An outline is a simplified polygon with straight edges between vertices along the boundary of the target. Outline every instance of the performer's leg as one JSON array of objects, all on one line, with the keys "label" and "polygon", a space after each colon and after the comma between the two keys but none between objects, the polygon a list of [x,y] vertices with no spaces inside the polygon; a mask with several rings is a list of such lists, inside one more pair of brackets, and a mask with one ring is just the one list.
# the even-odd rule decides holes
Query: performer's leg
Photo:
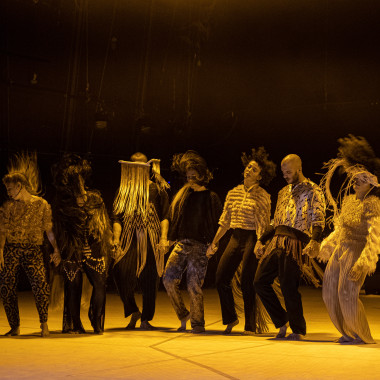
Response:
[{"label": "performer's leg", "polygon": [[263,304],[270,316],[276,328],[282,328],[288,321],[287,313],[283,308],[272,286],[274,279],[279,275],[279,264],[278,255],[282,254],[282,249],[275,249],[269,253],[258,266],[254,281],[254,287]]},{"label": "performer's leg", "polygon": [[216,273],[216,285],[220,300],[222,314],[223,324],[226,325],[233,323],[238,320],[237,314],[236,313],[234,300],[231,283],[235,273],[242,259],[242,253],[238,248],[239,242],[234,232],[228,244],[219,261]]},{"label": "performer's leg", "polygon": [[114,266],[113,271],[113,275],[115,284],[118,290],[119,294],[124,306],[124,314],[126,318],[133,313],[139,313],[139,309],[136,303],[135,298],[134,292],[136,288],[137,284],[136,270],[137,268],[137,254],[136,239],[135,236],[132,240],[131,245],[128,251],[120,261]]},{"label": "performer's leg", "polygon": [[83,268],[93,288],[91,298],[89,311],[88,315],[95,333],[100,334],[104,329],[105,306],[106,298],[106,277],[105,262],[104,258],[97,259],[90,256],[84,260],[83,264]]},{"label": "performer's leg", "polygon": [[349,279],[348,274],[358,258],[358,255],[354,255],[349,251],[345,256],[341,261],[341,273],[338,290],[340,307],[341,307],[344,323],[344,330],[348,332],[349,335],[355,338],[353,342],[354,344],[359,343],[375,343],[374,339],[372,338],[367,318],[366,317],[364,307],[359,298],[359,293],[367,274],[363,273],[358,281],[353,281]]},{"label": "performer's leg", "polygon": [[82,272],[76,262],[72,262],[66,261],[64,264],[64,301],[63,332],[84,333],[85,331],[81,322],[80,314],[82,290],[83,276]]},{"label": "performer's leg", "polygon": [[241,286],[243,297],[244,304],[245,322],[245,326],[244,330],[248,332],[256,332],[256,308],[255,301],[256,293],[254,287],[254,280],[255,274],[257,269],[258,261],[254,253],[254,248],[256,241],[256,235],[255,231],[246,231],[245,234],[247,235],[242,247],[244,251],[242,263]]},{"label": "performer's leg", "polygon": [[140,285],[142,292],[142,298],[143,302],[141,320],[144,328],[149,328],[150,326],[147,322],[152,320],[155,312],[155,303],[156,299],[158,274],[157,272],[156,263],[153,250],[150,243],[148,241],[147,257],[145,266],[139,278]]},{"label": "performer's leg", "polygon": [[306,322],[303,315],[303,311],[301,295],[298,289],[299,287],[301,271],[298,264],[289,253],[287,256],[284,252],[279,255],[279,279],[289,320],[289,324],[293,334],[306,335]]},{"label": "performer's leg", "polygon": [[186,268],[187,262],[187,256],[185,251],[184,253],[184,244],[178,242],[173,249],[166,264],[166,265],[163,277],[163,283],[165,287],[174,309],[177,315],[180,320],[184,320],[188,318],[189,312],[186,308],[184,304],[183,299],[179,287],[181,280],[183,274]]},{"label": "performer's leg", "polygon": [[202,287],[207,270],[208,259],[206,255],[207,247],[205,244],[197,243],[189,246],[187,273],[187,285],[190,301],[190,315],[191,325],[193,329],[193,332],[203,332],[205,323],[204,318],[204,307]]},{"label": "performer's leg", "polygon": [[39,246],[33,246],[29,249],[24,251],[24,254],[21,259],[21,263],[29,280],[34,295],[42,330],[42,336],[48,336],[49,333],[47,325],[48,315],[48,309],[50,290],[47,278],[46,269],[44,265],[43,254]]},{"label": "performer's leg", "polygon": [[340,268],[340,264],[337,258],[337,254],[330,258],[325,270],[323,278],[322,294],[323,300],[332,322],[337,329],[342,335],[341,341],[349,341],[354,338],[349,332],[345,330],[344,321],[340,304],[338,293],[339,286]]},{"label": "performer's leg", "polygon": [[4,309],[11,329],[6,335],[19,335],[19,330],[20,322],[17,293],[16,293],[18,281],[20,265],[20,255],[22,255],[22,250],[21,248],[5,244],[3,256],[4,258],[4,267],[0,274],[1,283],[0,287],[0,291],[3,302]]}]

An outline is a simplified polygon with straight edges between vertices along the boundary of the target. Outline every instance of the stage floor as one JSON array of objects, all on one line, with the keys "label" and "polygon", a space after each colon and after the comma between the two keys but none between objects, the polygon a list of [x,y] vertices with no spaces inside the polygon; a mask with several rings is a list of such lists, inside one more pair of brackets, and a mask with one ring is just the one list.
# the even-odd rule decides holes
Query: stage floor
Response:
[{"label": "stage floor", "polygon": [[[1,337],[0,379],[159,379],[342,379],[380,379],[380,296],[371,295],[362,297],[366,310],[372,333],[378,344],[353,346],[346,346],[333,343],[339,336],[328,316],[321,297],[321,290],[302,286],[303,302],[308,331],[303,341],[295,342],[274,340],[275,328],[270,324],[270,333],[256,336],[243,336],[244,318],[229,336],[222,335],[224,328],[222,324],[218,297],[215,289],[205,289],[205,306],[206,334],[177,333],[179,324],[165,291],[158,292],[156,314],[152,324],[160,329],[153,331],[142,331],[138,328],[130,332],[124,328],[129,320],[123,319],[123,307],[116,293],[107,294],[105,333],[100,336],[92,334],[86,311],[82,311],[82,319],[89,334],[81,335],[60,334],[62,311],[49,311],[50,338],[39,338],[39,324],[33,298],[30,292],[20,292],[21,335],[17,337]],[[0,333],[4,334],[9,328],[2,306],[0,306]]]}]

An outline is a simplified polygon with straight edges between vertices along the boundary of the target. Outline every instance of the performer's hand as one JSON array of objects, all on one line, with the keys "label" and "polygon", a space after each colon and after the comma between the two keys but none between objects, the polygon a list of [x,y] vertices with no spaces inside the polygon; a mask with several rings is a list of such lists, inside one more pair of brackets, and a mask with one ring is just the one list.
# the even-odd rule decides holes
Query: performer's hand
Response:
[{"label": "performer's hand", "polygon": [[217,251],[218,249],[218,245],[220,244],[211,243],[208,247],[207,251],[206,252],[206,256],[207,258],[211,258]]},{"label": "performer's hand", "polygon": [[265,250],[265,245],[259,240],[258,240],[255,245],[254,249],[254,253],[257,259],[258,257],[258,259],[264,254]]},{"label": "performer's hand", "polygon": [[160,253],[164,255],[168,252],[169,248],[169,242],[166,237],[161,237],[159,243],[158,242],[157,247]]},{"label": "performer's hand", "polygon": [[354,281],[358,281],[360,278],[362,274],[362,272],[355,264],[351,269],[348,276],[349,280]]},{"label": "performer's hand", "polygon": [[53,262],[56,267],[60,264],[61,260],[61,256],[59,251],[58,250],[54,250],[53,254],[50,255],[51,261],[52,262]]},{"label": "performer's hand", "polygon": [[320,251],[320,243],[315,240],[310,240],[309,242],[303,250],[302,253],[303,255],[307,255],[312,258],[314,258],[318,256]]}]

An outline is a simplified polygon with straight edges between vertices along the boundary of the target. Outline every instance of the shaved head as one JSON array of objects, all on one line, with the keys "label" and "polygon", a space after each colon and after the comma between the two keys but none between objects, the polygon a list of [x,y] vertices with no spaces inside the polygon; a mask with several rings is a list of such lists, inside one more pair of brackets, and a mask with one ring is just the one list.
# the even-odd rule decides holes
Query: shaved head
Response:
[{"label": "shaved head", "polygon": [[298,155],[294,154],[290,154],[283,158],[281,165],[291,165],[295,168],[297,169],[301,169],[302,167],[302,161],[300,157]]},{"label": "shaved head", "polygon": [[301,159],[298,155],[294,154],[289,154],[282,160],[281,165],[281,169],[283,173],[284,178],[287,182],[289,184],[296,184],[302,181],[304,178],[302,171],[302,163]]}]

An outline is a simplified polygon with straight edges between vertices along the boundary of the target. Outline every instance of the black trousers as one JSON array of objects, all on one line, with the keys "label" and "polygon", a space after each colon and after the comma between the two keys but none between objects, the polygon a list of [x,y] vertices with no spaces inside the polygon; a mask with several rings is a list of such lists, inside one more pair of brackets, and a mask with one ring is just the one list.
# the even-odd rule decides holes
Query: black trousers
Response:
[{"label": "black trousers", "polygon": [[[293,333],[304,335],[306,334],[306,323],[303,314],[303,310],[301,296],[298,289],[299,288],[301,272],[298,264],[290,254],[286,255],[284,250],[280,248],[275,248],[268,256],[263,259],[258,268],[255,277],[254,284],[256,291],[269,314],[276,328],[279,328],[288,322]],[[272,286],[276,277],[279,277],[280,286],[284,298],[286,311],[282,306]]]},{"label": "black trousers", "polygon": [[67,270],[71,270],[76,275],[68,277],[66,269],[64,272],[64,302],[63,325],[63,331],[78,330],[83,330],[83,326],[80,317],[82,291],[83,277],[83,272],[86,274],[93,288],[92,291],[90,305],[88,315],[93,327],[98,319],[101,329],[104,329],[105,308],[106,296],[106,273],[104,259],[95,259],[90,256],[83,259],[80,266],[75,262],[65,262],[64,265]]},{"label": "black trousers", "polygon": [[137,241],[134,236],[129,250],[119,262],[114,266],[113,271],[114,281],[119,293],[121,299],[124,305],[124,313],[126,318],[133,313],[139,311],[139,309],[136,303],[134,293],[138,285],[141,287],[143,303],[141,321],[148,321],[152,320],[155,312],[155,304],[158,281],[158,276],[154,254],[154,253],[148,237],[147,252],[147,257],[145,266],[139,277],[136,276],[137,262]]},{"label": "black trousers", "polygon": [[219,295],[221,306],[223,322],[225,325],[231,323],[237,319],[233,294],[231,283],[236,271],[241,263],[242,267],[241,272],[241,288],[243,295],[245,318],[245,330],[250,331],[255,331],[256,324],[255,317],[255,291],[253,283],[258,262],[254,254],[254,248],[256,241],[256,231],[245,230],[241,229],[235,229],[225,250],[218,264],[216,275],[216,284]]}]

